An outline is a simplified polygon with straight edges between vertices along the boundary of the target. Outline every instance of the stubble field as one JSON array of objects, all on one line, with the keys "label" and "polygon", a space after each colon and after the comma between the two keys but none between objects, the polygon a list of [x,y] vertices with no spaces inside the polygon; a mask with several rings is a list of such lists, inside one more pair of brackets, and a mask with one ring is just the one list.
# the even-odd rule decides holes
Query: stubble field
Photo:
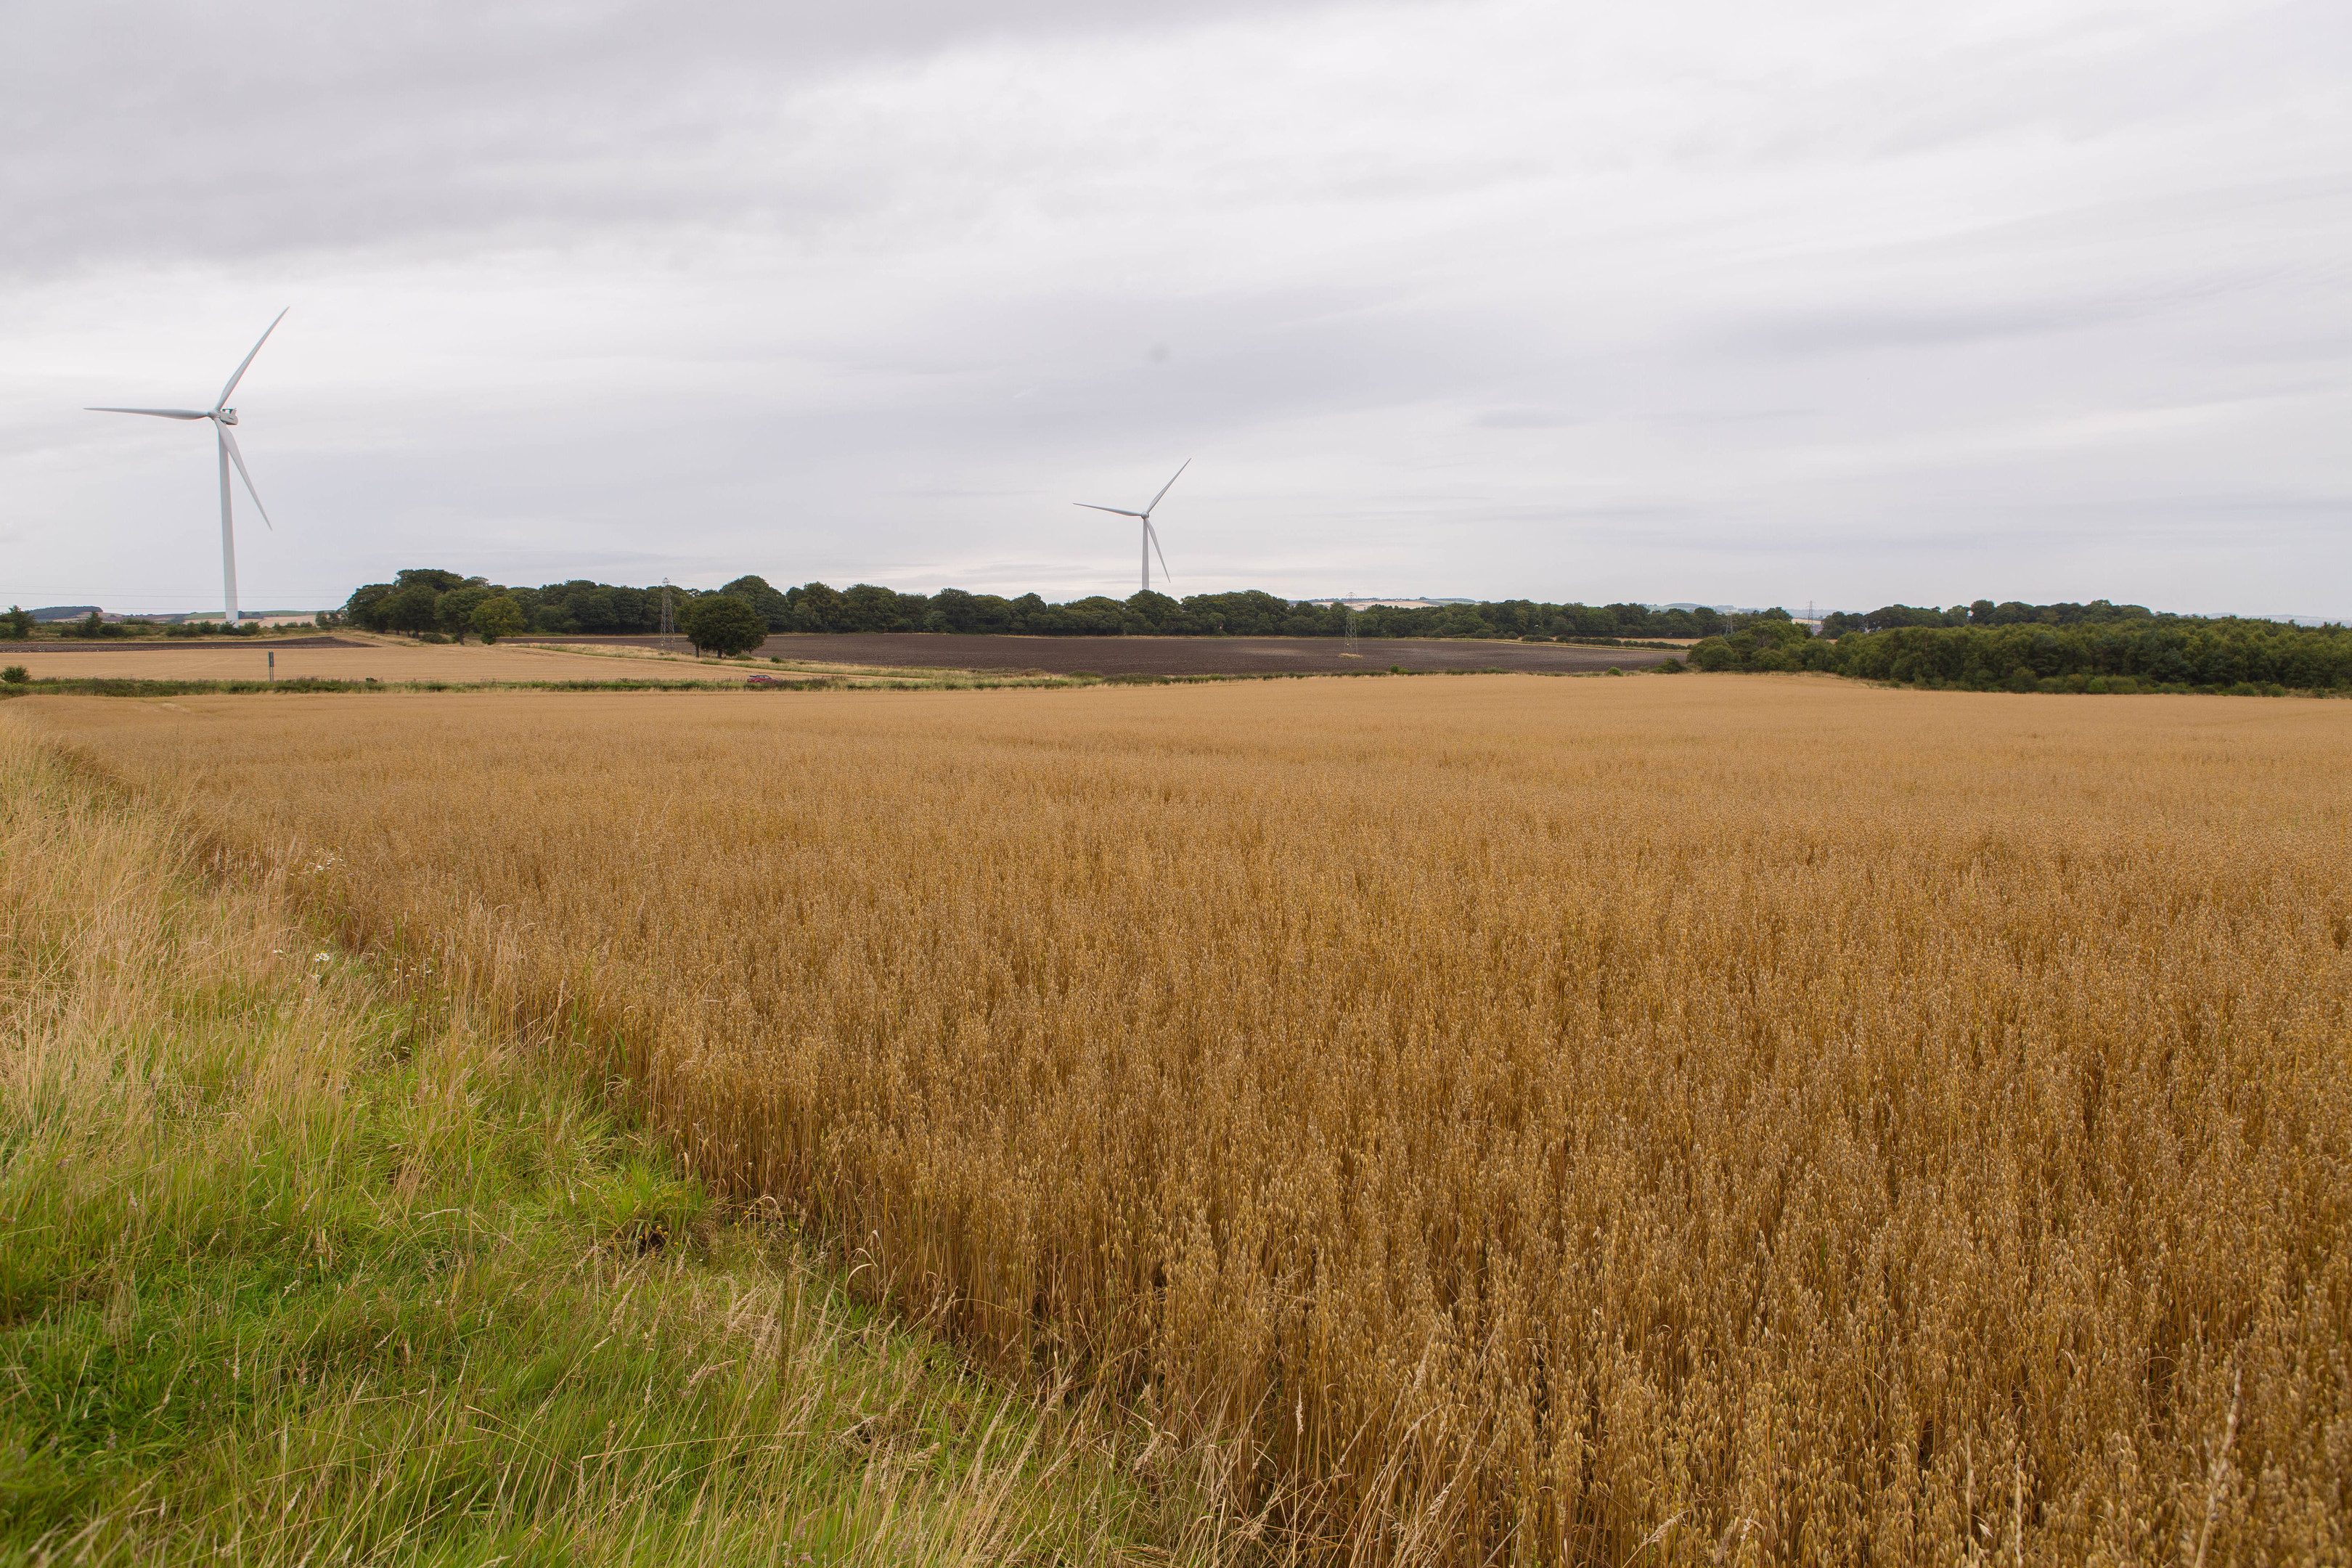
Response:
[{"label": "stubble field", "polygon": [[680,698],[519,694],[121,702],[37,698],[28,715],[105,773],[172,797],[233,857],[278,870],[354,942],[398,950],[619,1076],[703,1174],[740,1198],[782,1202],[880,1297],[942,1320],[984,1358],[1106,1382],[1172,1444],[1214,1447],[1229,1492],[1295,1546],[1372,1562],[2343,1562],[2352,1544],[2352,708],[2327,702],[1914,694],[1780,677],[1574,681],[1467,677],[1166,689]]},{"label": "stubble field", "polygon": [[649,679],[740,682],[750,670],[700,666],[687,660],[623,659],[580,651],[512,644],[425,645],[386,637],[338,637],[303,639],[186,640],[19,644],[0,652],[0,662],[22,664],[33,679],[121,679],[156,680],[322,680],[470,683]]}]

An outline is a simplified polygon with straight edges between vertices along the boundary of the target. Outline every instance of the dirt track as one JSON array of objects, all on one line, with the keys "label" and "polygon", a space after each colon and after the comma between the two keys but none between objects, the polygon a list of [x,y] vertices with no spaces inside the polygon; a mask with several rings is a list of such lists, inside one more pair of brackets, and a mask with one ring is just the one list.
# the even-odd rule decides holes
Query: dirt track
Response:
[{"label": "dirt track", "polygon": [[[757,652],[793,660],[879,667],[1127,675],[1334,673],[1400,667],[1411,670],[1476,669],[1567,672],[1651,668],[1669,656],[1661,650],[1472,640],[1361,640],[1352,657],[1340,638],[1103,637],[991,637],[932,634],[772,635]],[[583,635],[519,639],[544,645],[582,644],[639,647],[658,646],[658,637]]]}]

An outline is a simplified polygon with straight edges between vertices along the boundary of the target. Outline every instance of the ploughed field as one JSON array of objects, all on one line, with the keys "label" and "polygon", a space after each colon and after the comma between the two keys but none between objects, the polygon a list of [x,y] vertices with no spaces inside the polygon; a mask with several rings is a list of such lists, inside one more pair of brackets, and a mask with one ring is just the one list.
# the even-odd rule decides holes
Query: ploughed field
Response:
[{"label": "ploughed field", "polygon": [[353,941],[401,951],[538,1028],[595,1047],[709,1179],[741,1200],[773,1199],[837,1249],[859,1286],[938,1319],[999,1366],[1107,1383],[1172,1444],[1214,1445],[1228,1486],[1293,1540],[1368,1562],[2344,1562],[2352,1539],[2352,707],[2329,701],[1926,694],[1788,677],[1562,681],[1509,677],[947,693],[199,698],[161,704],[37,697],[20,707],[104,771],[179,800],[236,859],[276,876]]},{"label": "ploughed field", "polygon": [[[1398,665],[1408,670],[1505,670],[1516,672],[1591,672],[1614,668],[1649,669],[1673,655],[1662,650],[1475,640],[1364,639],[1351,646],[1343,639],[1306,637],[1001,637],[941,634],[791,634],[771,636],[755,656],[874,667],[1122,675],[1230,675],[1381,671]],[[554,646],[571,642],[621,647],[660,646],[658,637],[584,634],[572,637],[535,636],[520,641]]]}]

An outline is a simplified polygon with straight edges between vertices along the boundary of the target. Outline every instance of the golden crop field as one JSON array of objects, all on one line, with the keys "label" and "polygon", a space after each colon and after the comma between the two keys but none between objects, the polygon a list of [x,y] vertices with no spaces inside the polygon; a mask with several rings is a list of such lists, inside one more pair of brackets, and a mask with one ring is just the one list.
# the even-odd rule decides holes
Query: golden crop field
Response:
[{"label": "golden crop field", "polygon": [[721,668],[684,658],[513,644],[428,645],[336,633],[349,647],[285,647],[265,638],[241,644],[226,640],[24,644],[0,654],[0,662],[23,664],[34,679],[122,679],[157,680],[329,680],[454,683],[643,679],[741,681],[750,667]]},{"label": "golden crop field", "polygon": [[2343,1563],[2352,1542],[2352,705],[2305,700],[1925,694],[1787,677],[1566,680],[1500,676],[1025,692],[28,700],[38,723],[109,773],[182,800],[212,836],[271,869],[358,942],[394,948],[538,1027],[597,1045],[715,1184],[797,1212],[878,1295],[945,1321],[982,1356],[1106,1379],[1172,1444],[1216,1447],[1236,1507],[1268,1510],[1270,1540],[1368,1563]]}]

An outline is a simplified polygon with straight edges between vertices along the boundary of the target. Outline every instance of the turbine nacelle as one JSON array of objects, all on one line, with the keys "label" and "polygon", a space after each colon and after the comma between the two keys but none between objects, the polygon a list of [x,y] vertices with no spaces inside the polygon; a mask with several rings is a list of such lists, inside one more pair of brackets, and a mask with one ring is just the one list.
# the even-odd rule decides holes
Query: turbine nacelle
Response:
[{"label": "turbine nacelle", "polygon": [[221,424],[235,426],[238,423],[237,412],[233,408],[222,408],[213,411],[210,416]]}]

